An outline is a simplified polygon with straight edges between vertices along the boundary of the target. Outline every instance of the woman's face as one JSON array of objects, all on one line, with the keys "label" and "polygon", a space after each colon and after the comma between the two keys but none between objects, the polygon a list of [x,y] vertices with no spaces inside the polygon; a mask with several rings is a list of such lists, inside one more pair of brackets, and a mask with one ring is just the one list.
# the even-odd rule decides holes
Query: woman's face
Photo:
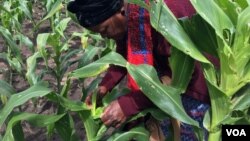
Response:
[{"label": "woman's face", "polygon": [[127,30],[127,19],[124,13],[125,12],[118,12],[100,24],[96,26],[88,28],[90,30],[94,32],[100,33],[102,37],[104,37],[111,38],[115,40],[119,40],[123,39],[126,34]]}]

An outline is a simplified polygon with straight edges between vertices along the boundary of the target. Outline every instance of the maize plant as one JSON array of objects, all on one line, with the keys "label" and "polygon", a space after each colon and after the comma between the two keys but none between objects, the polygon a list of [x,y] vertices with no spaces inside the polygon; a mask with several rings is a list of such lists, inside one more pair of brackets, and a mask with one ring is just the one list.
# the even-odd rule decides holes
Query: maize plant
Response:
[{"label": "maize plant", "polygon": [[[209,140],[214,141],[221,140],[221,126],[225,124],[249,124],[249,101],[247,100],[249,96],[249,80],[250,82],[249,68],[250,54],[248,50],[250,49],[249,38],[250,37],[249,30],[249,22],[250,24],[249,15],[250,5],[249,1],[230,1],[226,0],[220,1],[207,1],[191,0],[192,4],[196,10],[198,15],[193,17],[192,19],[187,19],[180,21],[180,25],[171,13],[167,6],[161,6],[162,2],[163,1],[151,2],[151,7],[149,10],[151,14],[151,23],[157,30],[161,32],[172,45],[193,58],[199,61],[203,62],[203,67],[209,91],[211,104],[211,108],[209,112],[207,112],[204,122],[205,126],[209,132]],[[206,61],[200,60],[192,49],[193,47],[203,53],[211,53],[219,59],[220,64],[219,69]],[[175,22],[174,28],[170,26],[174,20]]]},{"label": "maize plant", "polygon": [[0,58],[4,59],[7,63],[8,62],[10,67],[14,70],[22,74],[25,69],[23,59],[22,61],[21,53],[21,49],[20,49],[23,45],[27,46],[30,50],[34,50],[33,48],[33,44],[29,38],[22,33],[22,25],[25,19],[29,19],[34,25],[34,21],[32,19],[31,3],[27,1],[15,0],[8,0],[4,1],[1,1],[0,4],[1,4],[0,9],[0,35],[3,37],[4,41],[5,49],[6,51],[2,53],[1,54]]},{"label": "maize plant", "polygon": [[[31,87],[26,90],[18,93],[6,81],[0,81],[1,98],[0,113],[0,127],[6,125],[5,133],[0,136],[0,140],[7,141],[24,140],[24,134],[22,129],[21,122],[26,121],[37,127],[46,127],[48,141],[56,131],[63,141],[76,141],[80,139],[76,133],[75,122],[71,114],[73,111],[81,119],[86,133],[87,141],[108,140],[148,140],[150,134],[143,126],[139,126],[127,132],[105,127],[100,120],[100,116],[104,107],[117,97],[128,92],[115,89],[104,97],[102,107],[96,107],[96,98],[94,94],[92,101],[93,105],[90,110],[83,102],[87,94],[95,90],[100,80],[98,76],[87,88],[82,87],[82,100],[74,101],[68,98],[69,91],[72,84],[72,79],[77,78],[81,81],[88,77],[97,76],[108,68],[110,64],[118,65],[126,68],[145,94],[159,109],[147,109],[129,120],[134,120],[150,112],[156,119],[161,120],[170,116],[193,126],[200,141],[203,136],[198,124],[187,115],[182,105],[180,94],[185,92],[191,77],[195,60],[201,62],[210,96],[211,107],[204,119],[203,124],[208,131],[210,141],[221,141],[221,126],[227,124],[231,125],[238,124],[250,124],[250,118],[249,102],[250,92],[249,84],[250,78],[250,36],[249,32],[250,14],[250,0],[239,1],[223,0],[191,0],[192,4],[198,13],[191,18],[176,19],[163,0],[152,0],[148,3],[144,3],[144,0],[128,0],[128,2],[137,4],[149,10],[151,25],[165,37],[173,45],[170,61],[173,76],[171,85],[166,86],[161,83],[154,68],[147,65],[136,66],[129,63],[117,53],[112,52],[115,46],[113,41],[100,39],[100,36],[87,31],[80,33],[74,32],[70,38],[65,33],[71,19],[75,20],[70,13],[64,12],[64,6],[69,0],[42,0],[46,13],[40,21],[35,23],[30,13],[32,4],[27,1],[13,0],[3,1],[0,7],[1,22],[0,27],[1,33],[9,52],[0,53],[0,58],[7,60],[10,66],[24,75]],[[43,97],[56,104],[57,110],[54,114],[46,115],[24,112],[17,109],[31,99]],[[35,31],[39,29],[41,24],[46,21],[50,24],[51,30],[46,33],[38,33],[35,43],[23,35],[20,26],[24,18],[31,20]],[[26,59],[22,58],[17,40],[29,47],[33,54]],[[43,74],[53,74],[56,80],[57,89],[52,89],[43,79]],[[70,43],[74,37],[81,38],[81,46],[78,50],[70,48]],[[219,59],[219,66],[214,66],[205,55],[209,54]],[[38,74],[37,66],[41,57],[46,67]],[[67,71],[68,67],[78,62],[78,69],[71,72]],[[83,55],[74,61],[70,59],[77,54]],[[51,67],[48,63],[52,59],[56,67]],[[96,48],[99,46],[105,46],[105,48]],[[93,41],[89,45],[89,39]],[[63,78],[67,79],[62,82]]]},{"label": "maize plant", "polygon": [[[24,15],[30,12],[26,11],[22,12],[22,10],[27,10],[27,7],[22,7],[28,2],[14,1],[9,0],[4,2],[3,6],[0,7],[1,13],[1,33],[6,44],[10,46],[9,50],[15,53],[0,53],[0,57],[7,60],[9,54],[21,61],[13,68],[22,73],[30,87],[23,91],[17,93],[11,84],[1,80],[0,85],[1,104],[0,107],[0,123],[1,131],[5,124],[4,134],[0,135],[0,140],[7,141],[12,141],[16,140],[21,141],[25,140],[25,136],[22,127],[21,122],[26,121],[32,125],[38,127],[42,127],[47,129],[47,139],[51,140],[52,135],[56,132],[62,140],[69,141],[76,141],[80,139],[76,132],[72,111],[80,118],[85,128],[86,136],[87,140],[92,141],[99,140],[103,138],[111,140],[126,140],[134,138],[144,139],[148,135],[145,129],[141,127],[136,128],[132,130],[127,134],[123,135],[122,132],[117,132],[113,135],[104,135],[107,128],[101,123],[100,118],[103,107],[94,107],[90,110],[83,102],[87,94],[94,90],[101,79],[97,78],[86,88],[82,86],[82,98],[77,101],[70,100],[68,96],[72,83],[71,77],[67,75],[69,67],[78,62],[78,67],[83,67],[90,63],[94,60],[112,51],[115,47],[114,41],[103,39],[100,36],[87,31],[83,33],[74,32],[69,38],[66,34],[66,29],[71,20],[65,12],[64,5],[68,2],[63,0],[47,0],[40,2],[44,5],[45,15],[41,20],[35,23],[31,15]],[[38,32],[43,23],[48,22],[51,28],[49,32],[43,33],[35,33],[36,43],[34,43],[27,37],[23,38],[31,43],[32,53],[28,58],[23,58],[19,49],[22,45],[17,43],[12,37],[18,34],[23,35],[20,27],[22,23],[17,20],[20,13],[23,19],[30,19],[33,24],[33,31]],[[36,102],[35,99],[42,97],[55,104],[57,109],[55,113],[44,115],[46,114],[28,113],[19,108],[32,99],[35,106]],[[43,75],[48,75],[55,76],[55,83],[57,87],[54,89],[49,86],[47,81],[43,79]],[[77,49],[71,49],[70,44],[75,37],[81,38],[81,46]],[[104,105],[106,105],[115,98],[114,94],[105,97]],[[45,67],[37,71],[42,62]],[[49,60],[55,63],[54,67],[49,64]],[[93,105],[95,105],[95,98],[93,98]],[[17,11],[17,16],[12,15]],[[88,44],[90,39],[93,44]],[[13,65],[8,60],[9,65]],[[29,3],[30,9],[32,3]],[[77,59],[73,57],[78,55]],[[113,92],[118,96],[115,90]],[[31,1],[35,3],[38,1]],[[8,24],[4,22],[10,22]],[[96,48],[100,46],[102,48]]]},{"label": "maize plant", "polygon": [[[250,79],[250,52],[249,54],[250,45],[249,41],[250,37],[249,31],[250,1],[210,0],[206,1],[196,0],[191,0],[192,4],[198,13],[191,18],[176,19],[163,0],[152,0],[148,5],[142,0],[129,0],[129,2],[137,4],[148,10],[150,14],[151,25],[165,37],[173,46],[170,64],[173,72],[173,83],[169,86],[163,86],[158,79],[154,68],[146,65],[135,66],[125,61],[120,55],[113,52],[94,63],[72,72],[72,76],[80,78],[85,77],[94,76],[107,69],[109,64],[113,64],[125,67],[147,97],[164,112],[181,121],[198,127],[197,123],[192,120],[186,115],[184,110],[180,101],[180,94],[184,93],[191,75],[190,70],[193,64],[193,59],[202,63],[204,73],[209,91],[211,106],[210,110],[206,114],[203,124],[208,131],[210,141],[217,141],[221,140],[221,126],[227,124],[233,125],[236,124],[249,124],[249,102],[250,90],[249,85]],[[205,54],[211,54],[219,60],[219,66],[215,66],[206,58]],[[191,65],[185,66],[179,62],[187,62]]]},{"label": "maize plant", "polygon": [[[75,133],[72,117],[68,111],[84,111],[88,110],[82,102],[75,102],[67,99],[71,82],[68,78],[65,82],[61,82],[63,78],[67,78],[66,74],[67,68],[79,60],[70,59],[77,53],[81,54],[82,49],[80,46],[79,50],[74,50],[69,48],[69,42],[75,37],[81,36],[83,42],[88,42],[84,39],[93,34],[84,33],[86,34],[74,33],[72,37],[66,37],[65,30],[71,18],[65,18],[61,11],[63,7],[64,1],[60,0],[56,1],[49,1],[46,3],[47,11],[44,17],[38,23],[34,25],[34,32],[41,24],[47,20],[49,20],[53,30],[49,33],[39,33],[37,37],[37,47],[32,50],[32,55],[27,58],[23,58],[19,49],[22,45],[18,44],[12,37],[16,35],[17,33],[21,35],[20,24],[17,17],[22,14],[22,10],[27,10],[21,6],[27,3],[23,1],[5,1],[1,9],[1,28],[0,26],[1,34],[6,44],[10,46],[9,50],[14,52],[11,57],[15,57],[20,62],[16,63],[18,67],[14,67],[14,69],[22,73],[30,85],[28,89],[19,93],[16,92],[11,85],[4,81],[1,81],[0,86],[1,94],[0,127],[2,128],[5,123],[7,127],[4,134],[1,138],[1,140],[24,140],[24,137],[21,125],[21,121],[26,120],[35,126],[48,128],[48,140],[56,129],[58,134],[61,135],[62,140],[77,140]],[[57,113],[50,115],[41,115],[39,114],[22,112],[19,108],[29,100],[33,100],[37,97],[45,97],[49,100],[57,104],[58,105],[58,109]],[[95,47],[90,50],[86,50],[80,58],[79,64],[84,65],[90,62],[101,50]],[[49,87],[47,83],[43,83],[43,75],[52,73],[56,78],[57,89],[53,90]],[[43,58],[47,67],[37,73],[38,59]],[[56,68],[51,68],[47,62],[52,59],[55,63]],[[7,60],[10,53],[1,53],[0,57]],[[4,22],[9,22],[14,24],[7,24]],[[8,60],[9,65],[12,66],[11,62]],[[11,26],[11,31],[9,30],[9,26]],[[17,11],[17,14],[12,13]],[[32,47],[34,47],[32,42],[28,40],[32,43]],[[26,59],[26,62],[22,61]],[[17,64],[22,64],[22,66]]]}]

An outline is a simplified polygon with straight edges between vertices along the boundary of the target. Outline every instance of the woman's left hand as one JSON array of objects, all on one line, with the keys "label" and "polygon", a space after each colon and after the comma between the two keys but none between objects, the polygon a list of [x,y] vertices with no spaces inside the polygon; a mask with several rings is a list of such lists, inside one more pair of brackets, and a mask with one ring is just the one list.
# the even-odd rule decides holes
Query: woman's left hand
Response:
[{"label": "woman's left hand", "polygon": [[118,128],[125,122],[127,118],[124,114],[118,102],[118,100],[116,100],[112,102],[104,109],[103,115],[102,113],[101,119],[105,125],[109,127],[110,126],[117,128]]}]

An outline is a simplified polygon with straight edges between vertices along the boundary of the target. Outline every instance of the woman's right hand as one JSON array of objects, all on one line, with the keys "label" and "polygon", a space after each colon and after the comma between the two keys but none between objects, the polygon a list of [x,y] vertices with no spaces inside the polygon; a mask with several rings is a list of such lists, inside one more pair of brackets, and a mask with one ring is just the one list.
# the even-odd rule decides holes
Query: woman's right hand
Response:
[{"label": "woman's right hand", "polygon": [[[108,90],[107,89],[105,86],[99,86],[97,90],[96,103],[97,106],[100,106],[102,101],[102,98],[106,95]],[[85,102],[87,105],[87,106],[91,107],[92,105],[92,99],[93,93],[90,94],[86,97]]]}]

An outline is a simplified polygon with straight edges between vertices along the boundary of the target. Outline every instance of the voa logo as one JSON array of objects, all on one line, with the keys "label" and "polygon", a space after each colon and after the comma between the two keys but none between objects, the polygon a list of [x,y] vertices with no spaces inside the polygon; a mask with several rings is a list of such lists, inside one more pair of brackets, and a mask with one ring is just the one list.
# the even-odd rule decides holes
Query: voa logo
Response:
[{"label": "voa logo", "polygon": [[226,129],[227,136],[246,136],[246,133],[244,129]]}]

